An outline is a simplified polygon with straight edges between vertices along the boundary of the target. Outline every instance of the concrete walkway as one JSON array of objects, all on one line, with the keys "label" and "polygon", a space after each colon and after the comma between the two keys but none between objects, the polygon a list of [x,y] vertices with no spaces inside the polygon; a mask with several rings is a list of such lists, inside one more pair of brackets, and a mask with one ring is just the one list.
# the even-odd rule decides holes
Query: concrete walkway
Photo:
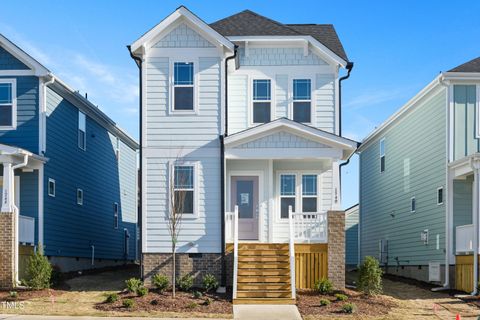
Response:
[{"label": "concrete walkway", "polygon": [[296,306],[294,305],[234,305],[233,308],[234,315],[234,319],[239,320],[303,320]]},{"label": "concrete walkway", "polygon": [[[144,319],[153,320],[195,320],[192,318],[174,318],[176,319],[170,318],[161,318],[129,317],[101,317],[79,316],[52,316],[30,315],[14,315],[0,314],[0,320],[114,320],[118,319],[125,320],[146,320]],[[218,319],[218,318],[214,320],[228,320],[226,319]]]}]

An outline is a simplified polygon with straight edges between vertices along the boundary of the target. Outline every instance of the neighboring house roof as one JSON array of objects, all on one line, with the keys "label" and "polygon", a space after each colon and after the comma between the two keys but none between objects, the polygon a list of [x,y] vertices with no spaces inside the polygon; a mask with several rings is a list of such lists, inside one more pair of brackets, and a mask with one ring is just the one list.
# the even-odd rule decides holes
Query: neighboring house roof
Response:
[{"label": "neighboring house roof", "polygon": [[293,36],[305,35],[311,36],[317,40],[341,58],[348,61],[348,58],[332,24],[283,24],[277,21],[268,18],[249,10],[245,10],[241,12],[215,22],[209,25],[223,36]]},{"label": "neighboring house roof", "polygon": [[480,72],[480,57],[476,57],[478,58],[473,59],[454,68],[448,71],[449,72]]},{"label": "neighboring house roof", "polygon": [[353,213],[358,212],[359,207],[359,203],[358,203],[354,205],[353,205],[350,207],[346,209],[345,210],[345,214],[348,215]]}]

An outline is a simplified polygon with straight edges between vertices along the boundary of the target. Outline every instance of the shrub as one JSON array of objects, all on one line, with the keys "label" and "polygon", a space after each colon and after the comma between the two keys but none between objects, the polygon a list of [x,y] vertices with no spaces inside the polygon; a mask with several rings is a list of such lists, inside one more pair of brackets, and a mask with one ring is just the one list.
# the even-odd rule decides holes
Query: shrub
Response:
[{"label": "shrub", "polygon": [[170,283],[169,279],[166,275],[156,274],[152,277],[152,282],[157,289],[162,293],[169,287]]},{"label": "shrub", "polygon": [[359,269],[359,273],[358,286],[359,290],[368,295],[373,295],[378,294],[382,292],[382,271],[380,268],[378,260],[371,256],[367,256],[362,264]]},{"label": "shrub", "polygon": [[113,303],[117,301],[118,301],[119,297],[117,293],[111,293],[112,294],[108,294],[106,297],[105,303]]},{"label": "shrub", "polygon": [[203,305],[207,306],[211,305],[212,301],[210,298],[206,298],[204,302],[203,301]]},{"label": "shrub", "polygon": [[29,257],[27,266],[26,271],[26,280],[22,281],[30,288],[38,290],[41,289],[49,288],[51,284],[52,267],[47,258],[43,254],[42,250],[40,249],[35,253]]},{"label": "shrub", "polygon": [[136,278],[131,278],[125,281],[126,287],[128,292],[133,293],[137,293],[138,289],[143,286],[143,284],[141,280]]},{"label": "shrub", "polygon": [[202,281],[204,290],[207,292],[211,291],[215,291],[218,288],[219,284],[217,280],[214,275],[210,274],[206,274],[203,278]]},{"label": "shrub", "polygon": [[129,309],[134,307],[135,303],[133,299],[125,299],[122,304],[123,306],[124,307]]},{"label": "shrub", "polygon": [[326,294],[330,293],[333,289],[333,286],[330,280],[324,278],[322,279],[317,281],[314,285],[314,290],[318,293],[322,294]]},{"label": "shrub", "polygon": [[330,300],[322,298],[319,302],[321,306],[329,306],[331,304]]},{"label": "shrub", "polygon": [[202,297],[202,293],[199,291],[194,291],[193,293],[193,297],[196,299],[198,299]]},{"label": "shrub", "polygon": [[64,274],[61,271],[60,267],[56,265],[53,265],[52,268],[51,280],[51,284],[53,287],[57,287],[61,285],[64,282],[65,278]]},{"label": "shrub", "polygon": [[149,291],[147,287],[142,286],[138,288],[136,292],[138,296],[142,297],[147,295]]},{"label": "shrub", "polygon": [[194,302],[190,302],[187,306],[187,308],[192,309],[196,308],[198,305],[198,304]]},{"label": "shrub", "polygon": [[186,274],[185,275],[178,279],[177,281],[177,285],[181,290],[186,292],[190,290],[192,288],[194,280],[192,275]]},{"label": "shrub", "polygon": [[346,301],[348,300],[348,296],[344,294],[338,293],[336,294],[335,295],[335,296],[338,302],[339,301]]},{"label": "shrub", "polygon": [[10,291],[9,293],[9,297],[12,299],[17,299],[18,297],[18,292],[14,291]]},{"label": "shrub", "polygon": [[342,306],[342,310],[344,313],[348,313],[350,314],[356,312],[356,305],[352,303],[347,303]]}]

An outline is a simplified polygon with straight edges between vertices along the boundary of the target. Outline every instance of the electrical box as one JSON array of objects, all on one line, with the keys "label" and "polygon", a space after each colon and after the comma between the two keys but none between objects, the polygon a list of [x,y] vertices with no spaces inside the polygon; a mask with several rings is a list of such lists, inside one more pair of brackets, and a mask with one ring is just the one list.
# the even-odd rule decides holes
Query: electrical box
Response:
[{"label": "electrical box", "polygon": [[440,262],[429,262],[429,282],[440,282],[441,280],[441,267]]}]

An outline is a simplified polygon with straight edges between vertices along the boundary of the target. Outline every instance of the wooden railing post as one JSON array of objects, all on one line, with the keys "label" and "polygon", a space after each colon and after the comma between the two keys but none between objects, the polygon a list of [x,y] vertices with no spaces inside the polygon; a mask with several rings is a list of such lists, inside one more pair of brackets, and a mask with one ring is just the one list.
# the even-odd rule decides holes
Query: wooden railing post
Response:
[{"label": "wooden railing post", "polygon": [[237,288],[238,266],[238,207],[236,204],[234,211],[234,218],[233,216],[234,224],[233,232],[234,242],[234,249],[233,278],[233,299],[237,299]]},{"label": "wooden railing post", "polygon": [[295,273],[295,247],[294,242],[295,244],[294,237],[294,217],[291,206],[289,206],[289,238],[290,270],[290,275],[292,299],[296,299],[296,294]]}]

